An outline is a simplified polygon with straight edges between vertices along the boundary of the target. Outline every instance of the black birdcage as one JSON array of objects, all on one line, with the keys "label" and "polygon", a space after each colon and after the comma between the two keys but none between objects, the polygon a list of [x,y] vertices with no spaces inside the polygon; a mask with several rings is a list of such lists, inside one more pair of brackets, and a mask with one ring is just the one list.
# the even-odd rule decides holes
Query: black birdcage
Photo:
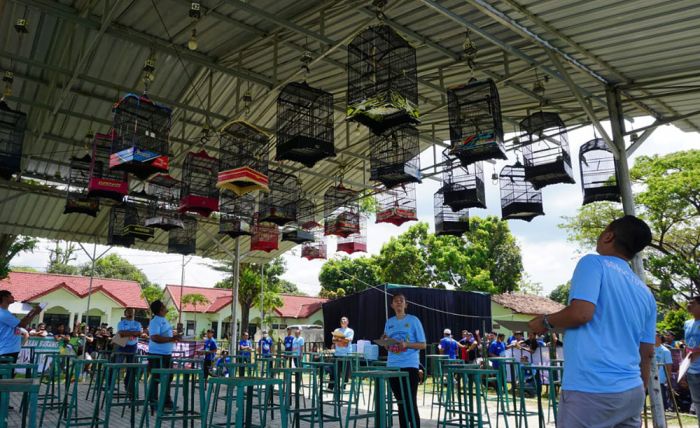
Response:
[{"label": "black birdcage", "polygon": [[26,127],[26,114],[22,112],[11,109],[4,100],[0,100],[0,177],[8,180],[11,179],[12,175],[21,171],[21,163],[23,140]]},{"label": "black birdcage", "polygon": [[328,189],[324,196],[324,234],[345,237],[360,232],[360,217],[358,200],[359,194],[355,191],[344,187],[342,183],[337,186],[333,186]]},{"label": "black birdcage", "polygon": [[113,207],[110,213],[110,220],[108,232],[108,244],[128,247],[134,244],[136,238],[143,240],[151,239],[154,235],[153,228],[145,226],[140,222],[140,215],[136,206],[130,203],[123,203]]},{"label": "black birdcage", "polygon": [[486,208],[485,189],[483,170],[482,163],[478,162],[463,166],[459,164],[456,160],[443,152],[444,167],[443,178],[443,191],[444,203],[449,206],[455,211],[468,208]]},{"label": "black birdcage", "polygon": [[385,131],[382,135],[370,134],[369,142],[370,152],[370,179],[382,183],[385,187],[390,188],[400,184],[412,182],[421,183],[419,156],[420,152],[418,136],[418,132],[415,127],[408,125],[403,125]]},{"label": "black birdcage", "polygon": [[301,257],[308,260],[323,259],[327,259],[327,245],[323,233],[323,228],[318,227],[312,231],[314,235],[314,241],[305,243],[302,246]]},{"label": "black birdcage", "polygon": [[348,119],[363,124],[379,135],[389,128],[404,124],[417,124],[419,115],[417,106],[418,101],[416,53],[410,43],[387,25],[376,25],[368,28],[352,40],[348,47],[348,65],[347,113]]},{"label": "black birdcage", "polygon": [[260,220],[257,212],[253,218],[252,235],[250,241],[250,251],[261,251],[270,252],[279,249],[279,227],[275,223],[258,221]]},{"label": "black birdcage", "polygon": [[298,83],[294,82],[286,85],[282,90],[277,100],[277,118],[276,159],[296,161],[308,167],[313,167],[319,160],[329,157],[335,156],[334,139],[334,123],[333,94],[309,86],[306,82]]},{"label": "black birdcage", "polygon": [[500,186],[502,217],[504,220],[509,219],[517,219],[529,221],[540,215],[544,215],[541,191],[534,188],[532,184],[525,180],[525,168],[518,162],[510,166],[506,166],[501,170],[499,178]]},{"label": "black birdcage", "polygon": [[581,174],[581,181],[583,193],[583,205],[599,201],[609,201],[620,202],[621,197],[617,179],[615,161],[613,154],[603,139],[596,138],[580,146],[579,158],[579,162]]},{"label": "black birdcage", "polygon": [[224,125],[220,133],[220,160],[218,177],[216,186],[220,189],[229,190],[240,196],[246,193],[260,190],[269,191],[268,168],[268,151],[269,135],[255,126],[241,120],[235,120]]},{"label": "black birdcage", "polygon": [[376,196],[377,206],[376,219],[376,223],[390,223],[399,226],[406,222],[417,220],[416,197],[415,183],[410,183],[384,190]]},{"label": "black birdcage", "polygon": [[525,173],[525,179],[532,184],[535,189],[540,189],[548,185],[559,183],[574,183],[568,139],[565,125],[557,113],[549,112],[535,112],[520,122],[520,129],[524,134],[521,139]]},{"label": "black birdcage", "polygon": [[499,94],[495,83],[490,79],[482,81],[474,81],[462,86],[449,89],[447,93],[448,97],[448,110],[451,145],[451,154],[459,159],[463,166],[476,162],[491,159],[507,159],[503,136],[503,130]]},{"label": "black birdcage", "polygon": [[112,131],[108,134],[96,133],[93,138],[92,145],[92,157],[90,165],[88,191],[88,196],[106,198],[121,202],[128,193],[129,187],[127,172],[121,171],[111,170],[109,166],[112,140],[115,138],[115,132]]},{"label": "black birdcage", "polygon": [[281,226],[296,221],[297,209],[296,205],[299,198],[300,190],[299,182],[296,176],[276,170],[269,170],[269,181],[270,193],[261,193],[260,197],[259,216],[261,222],[271,222]]},{"label": "black birdcage", "polygon": [[434,195],[435,234],[438,236],[448,235],[455,236],[460,236],[469,230],[469,213],[468,209],[462,209],[455,212],[449,206],[444,203],[444,188],[440,188]]},{"label": "black birdcage", "polygon": [[217,211],[219,207],[219,192],[216,186],[218,174],[219,160],[209,155],[203,150],[197,153],[191,152],[187,153],[183,165],[183,172],[180,191],[180,201],[178,211],[183,212],[193,212],[207,218],[213,211]]},{"label": "black birdcage", "polygon": [[113,128],[114,132],[111,146],[110,169],[125,171],[143,179],[160,172],[167,172],[169,168],[169,149],[168,145],[171,122],[171,109],[156,103],[144,95],[127,94],[114,105]]},{"label": "black birdcage", "polygon": [[254,194],[250,193],[240,196],[236,196],[227,192],[223,192],[220,197],[219,207],[220,211],[219,226],[219,233],[227,235],[233,238],[252,234],[252,227],[253,219],[256,209],[256,199]]},{"label": "black birdcage", "polygon": [[358,252],[367,252],[367,226],[365,217],[361,215],[359,225],[359,231],[346,237],[339,237],[337,240],[337,244],[336,251],[351,254]]},{"label": "black birdcage", "polygon": [[182,215],[177,212],[180,182],[168,174],[157,174],[149,178],[145,183],[145,192],[149,200],[147,211],[147,217],[145,221],[146,226],[153,227],[168,231],[174,229],[182,229],[184,226]]},{"label": "black birdcage", "polygon": [[168,253],[174,253],[186,255],[197,253],[196,251],[197,219],[190,216],[182,216],[183,227],[171,229],[168,233]]},{"label": "black birdcage", "polygon": [[64,209],[64,214],[75,213],[79,213],[88,215],[95,217],[99,209],[99,199],[91,197],[87,194],[87,188],[89,180],[90,163],[91,159],[87,154],[82,158],[73,157],[70,161],[66,194],[66,203]]},{"label": "black birdcage", "polygon": [[312,231],[307,230],[300,228],[296,226],[288,226],[282,233],[282,241],[287,241],[292,242],[298,244],[302,244],[314,241],[314,235]]},{"label": "black birdcage", "polygon": [[316,210],[316,206],[313,201],[305,198],[300,198],[297,202],[297,225],[304,230],[310,230],[319,228],[321,225],[317,220],[319,214]]}]

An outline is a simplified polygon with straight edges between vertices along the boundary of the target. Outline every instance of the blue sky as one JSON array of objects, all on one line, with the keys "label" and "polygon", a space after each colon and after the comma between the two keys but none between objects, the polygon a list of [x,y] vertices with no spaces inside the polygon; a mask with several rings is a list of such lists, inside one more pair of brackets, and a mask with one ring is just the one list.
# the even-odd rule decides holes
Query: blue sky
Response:
[{"label": "blue sky", "polygon": [[[557,227],[562,221],[562,216],[574,216],[582,200],[580,183],[551,185],[543,189],[543,196],[545,215],[535,218],[532,222],[510,221],[509,225],[521,248],[525,271],[532,281],[540,283],[545,293],[569,279],[576,262],[581,255],[576,246],[568,242],[564,232]],[[115,247],[112,251],[118,253],[143,270],[152,282],[160,284],[179,284],[182,256],[148,252]],[[657,129],[635,154],[632,160],[641,155],[664,154],[683,150],[700,149],[700,139],[698,133],[685,133],[672,126],[664,126]],[[288,269],[284,277],[298,285],[300,289],[312,295],[319,291],[318,276],[323,260],[308,261],[300,258],[298,248],[284,255]],[[213,286],[224,275],[207,267],[208,261],[195,256],[186,266],[185,281],[188,285]],[[368,251],[373,254],[378,253],[385,242],[408,229],[412,223],[397,227],[387,224],[374,224],[372,219],[368,225]],[[438,181],[426,180],[417,186],[418,218],[433,225],[433,193],[438,189]],[[500,215],[499,188],[490,181],[494,166],[485,163],[484,170],[486,185],[487,209],[476,209],[469,211],[472,216]],[[48,262],[48,242],[42,242],[41,247],[33,253],[21,254],[14,259],[12,264],[44,269]],[[579,174],[577,161],[579,146],[594,137],[591,126],[569,133],[569,139],[574,167],[574,176],[578,182]],[[647,116],[626,124],[628,129],[645,127],[653,121]],[[432,150],[427,150],[421,157],[422,167],[432,165]],[[515,162],[512,154],[510,161],[499,161],[494,167],[498,172],[505,164]],[[341,257],[344,253],[332,255],[336,243],[331,239],[329,243],[329,254],[333,257]],[[87,261],[87,257],[81,254],[78,258],[79,263]]]}]

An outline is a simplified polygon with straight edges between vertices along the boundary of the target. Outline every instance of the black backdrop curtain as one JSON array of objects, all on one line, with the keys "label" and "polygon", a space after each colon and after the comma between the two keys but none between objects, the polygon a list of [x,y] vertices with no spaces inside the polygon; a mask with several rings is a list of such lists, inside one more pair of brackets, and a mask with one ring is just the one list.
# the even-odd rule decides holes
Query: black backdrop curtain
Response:
[{"label": "black backdrop curtain", "polygon": [[[408,302],[407,313],[417,316],[422,322],[428,343],[435,343],[442,339],[444,328],[450,328],[455,339],[459,340],[463,329],[473,332],[477,329],[483,332],[491,330],[491,312],[490,295],[485,293],[456,291],[410,287],[382,286],[370,289],[323,304],[325,347],[331,347],[331,332],[339,326],[340,318],[345,315],[350,319],[350,326],[355,332],[354,341],[361,339],[370,340],[379,338],[383,333],[387,307],[389,318],[395,314],[389,306],[391,302],[391,296],[399,291],[405,295]],[[388,294],[385,306],[384,289]],[[469,315],[470,317],[458,316]]]}]

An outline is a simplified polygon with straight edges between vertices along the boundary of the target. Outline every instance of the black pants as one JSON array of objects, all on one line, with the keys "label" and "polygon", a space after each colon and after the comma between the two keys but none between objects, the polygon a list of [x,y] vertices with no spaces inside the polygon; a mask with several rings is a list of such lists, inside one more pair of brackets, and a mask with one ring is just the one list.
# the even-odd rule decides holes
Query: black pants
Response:
[{"label": "black pants", "polygon": [[661,392],[665,411],[673,410],[673,406],[672,406],[669,393],[668,386],[667,384],[660,384],[661,388]]},{"label": "black pants", "polygon": [[[168,369],[172,367],[172,355],[149,354],[148,355],[158,356],[161,360],[155,359],[148,359],[148,366],[149,372],[154,369],[160,369],[158,368]],[[155,381],[154,386],[149,392],[149,402],[153,405],[157,405],[160,382],[159,375],[155,374],[151,374],[151,375]],[[172,404],[172,399],[170,395],[170,385],[172,381],[172,377],[169,377],[166,388],[166,404]]]},{"label": "black pants", "polygon": [[[14,364],[16,363],[18,358],[19,352],[15,352],[17,353],[12,353],[4,354],[0,355],[0,357],[10,357],[12,361],[11,363]],[[14,378],[15,376],[14,369],[11,374],[11,377]]]},{"label": "black pants", "polygon": [[330,368],[326,368],[329,373],[329,387],[333,389],[337,388],[336,381],[336,375],[345,381],[346,385],[348,383],[352,370],[352,364],[349,360],[342,361],[334,358],[335,367],[335,371]]},{"label": "black pants", "polygon": [[213,361],[211,360],[204,359],[203,364],[204,379],[206,383],[207,378],[208,379]]},{"label": "black pants", "polygon": [[[119,355],[116,359],[116,363],[125,363],[130,364],[135,362],[135,356],[137,349],[137,345],[126,345],[126,346],[118,348],[118,352],[123,353],[129,353],[129,355]],[[130,369],[128,369],[125,374],[124,381],[125,390],[130,393],[131,393],[133,389],[133,385],[131,384],[131,380],[133,376],[133,371]]]},{"label": "black pants", "polygon": [[[419,380],[418,372],[419,368],[401,368],[401,371],[407,372],[409,376],[409,383],[413,409],[416,423],[412,428],[420,428],[420,418],[417,403],[417,392]],[[402,401],[401,389],[401,385],[398,378],[392,378],[390,381],[390,386],[395,398],[400,404],[398,405],[400,428],[409,428],[410,424],[406,419],[404,415],[404,405]]]}]

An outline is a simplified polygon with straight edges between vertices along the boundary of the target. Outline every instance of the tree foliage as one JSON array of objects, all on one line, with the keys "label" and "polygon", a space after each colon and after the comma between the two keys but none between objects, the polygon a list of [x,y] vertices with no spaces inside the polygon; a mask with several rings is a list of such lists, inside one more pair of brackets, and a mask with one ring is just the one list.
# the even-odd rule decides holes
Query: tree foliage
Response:
[{"label": "tree foliage", "polygon": [[[677,301],[700,293],[700,149],[659,156],[638,158],[630,173],[634,184],[637,214],[648,223],[653,233],[652,245],[645,251],[645,267],[652,290],[661,304],[678,307]],[[583,250],[593,249],[598,235],[611,220],[623,214],[617,203],[597,203],[583,206],[575,217],[565,218],[565,223],[559,226],[568,232],[569,240],[578,243]]]},{"label": "tree foliage", "polygon": [[394,283],[436,288],[452,287],[459,290],[482,291],[497,293],[516,290],[521,280],[522,262],[519,248],[506,223],[495,217],[479,218],[474,216],[471,220],[470,231],[460,237],[438,236],[429,232],[427,223],[417,223],[399,236],[391,238],[383,247],[378,255],[370,257],[333,259],[323,265],[319,278],[323,291],[322,296],[334,297],[333,293],[343,290],[345,294],[361,291],[369,286],[384,283]]},{"label": "tree foliage", "polygon": [[568,283],[558,285],[556,288],[551,291],[548,297],[552,300],[565,305],[568,305],[569,294],[570,290],[570,282],[566,282]]},{"label": "tree foliage", "polygon": [[10,270],[9,266],[12,259],[19,253],[27,251],[33,251],[36,247],[38,241],[34,238],[25,236],[9,234],[0,234],[0,279],[5,279],[8,275]]},{"label": "tree foliage", "polygon": [[157,300],[162,300],[164,296],[164,289],[155,284],[151,284],[142,288],[141,295],[148,303],[149,305],[153,302]]},{"label": "tree foliage", "polygon": [[182,311],[186,305],[192,305],[195,311],[194,319],[195,327],[196,329],[196,322],[197,312],[198,306],[202,306],[210,303],[208,299],[201,293],[189,293],[182,296],[181,300],[180,305]]},{"label": "tree foliage", "polygon": [[72,242],[64,242],[63,246],[61,245],[61,241],[54,241],[54,247],[49,250],[49,262],[46,271],[48,273],[74,275],[79,275],[79,267],[72,264],[77,258],[76,254],[79,248]]},{"label": "tree foliage", "polygon": [[660,331],[672,331],[678,339],[684,336],[684,325],[685,321],[692,318],[684,306],[677,309],[667,311],[662,321],[657,323],[657,329]]},{"label": "tree foliage", "polygon": [[[138,282],[143,290],[152,285],[142,270],[132,264],[127,260],[117,254],[113,253],[98,259],[95,264],[95,276],[105,278],[110,278],[128,280]],[[89,276],[91,272],[91,263],[88,262],[80,266],[79,273],[85,276]]]}]

